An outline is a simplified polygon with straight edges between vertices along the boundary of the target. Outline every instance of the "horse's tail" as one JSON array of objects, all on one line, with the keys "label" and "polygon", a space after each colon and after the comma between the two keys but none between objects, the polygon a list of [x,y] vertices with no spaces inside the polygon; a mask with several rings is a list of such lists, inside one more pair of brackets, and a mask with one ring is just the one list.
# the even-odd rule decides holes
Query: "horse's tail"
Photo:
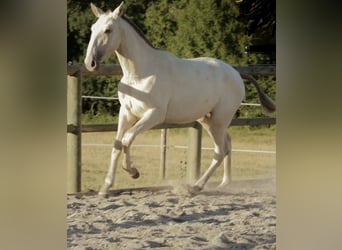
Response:
[{"label": "horse's tail", "polygon": [[256,87],[263,110],[267,113],[271,113],[275,111],[276,110],[276,106],[275,104],[270,97],[265,94],[258,83],[251,75],[243,73],[240,73],[241,77],[244,79],[246,79],[252,82],[255,87]]}]

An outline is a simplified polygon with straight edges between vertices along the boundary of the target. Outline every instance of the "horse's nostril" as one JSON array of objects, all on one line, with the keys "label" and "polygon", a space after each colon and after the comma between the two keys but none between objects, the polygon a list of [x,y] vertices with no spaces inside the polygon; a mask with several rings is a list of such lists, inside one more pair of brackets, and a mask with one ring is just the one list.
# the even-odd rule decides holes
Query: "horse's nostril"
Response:
[{"label": "horse's nostril", "polygon": [[93,60],[91,63],[91,67],[94,68],[95,68],[96,64],[97,63]]}]

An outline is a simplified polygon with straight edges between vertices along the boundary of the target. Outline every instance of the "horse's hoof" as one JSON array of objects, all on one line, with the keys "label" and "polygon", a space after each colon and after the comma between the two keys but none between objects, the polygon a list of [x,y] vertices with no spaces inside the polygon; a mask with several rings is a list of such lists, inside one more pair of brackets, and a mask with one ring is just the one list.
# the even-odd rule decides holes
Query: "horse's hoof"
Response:
[{"label": "horse's hoof", "polygon": [[230,182],[226,181],[224,182],[222,182],[219,186],[218,184],[217,189],[225,189],[229,186]]},{"label": "horse's hoof", "polygon": [[194,196],[200,193],[202,189],[201,187],[195,185],[195,186],[188,185],[187,187],[188,191],[188,193],[192,196]]},{"label": "horse's hoof", "polygon": [[134,179],[136,179],[140,177],[140,174],[138,170],[134,167],[133,167],[130,172],[131,177]]},{"label": "horse's hoof", "polygon": [[98,195],[100,198],[108,198],[109,196],[109,194],[107,193],[99,192]]},{"label": "horse's hoof", "polygon": [[102,187],[98,194],[99,197],[104,198],[108,198],[109,195],[108,190],[106,187]]}]

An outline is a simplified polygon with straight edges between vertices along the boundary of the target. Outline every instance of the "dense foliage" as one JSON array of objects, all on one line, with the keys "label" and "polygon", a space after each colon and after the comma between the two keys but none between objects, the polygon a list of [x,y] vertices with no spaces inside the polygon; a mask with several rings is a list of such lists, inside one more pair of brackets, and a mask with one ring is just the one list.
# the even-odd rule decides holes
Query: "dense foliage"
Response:
[{"label": "dense foliage", "polygon": [[[241,1],[225,0],[198,0],[194,1],[188,0],[125,0],[126,16],[134,22],[143,31],[154,46],[167,50],[180,57],[187,57],[209,56],[221,59],[233,65],[239,65],[267,63],[275,63],[275,53],[274,49],[266,53],[248,53],[253,44],[267,44],[275,45],[275,0],[270,1],[266,0],[245,0]],[[67,16],[68,20],[67,35],[68,50],[67,57],[69,62],[76,63],[83,63],[86,49],[90,35],[90,26],[96,19],[89,8],[90,1],[78,0],[68,0],[68,9]],[[88,77],[83,79],[83,95],[106,96],[116,96],[118,77]],[[119,105],[118,101],[94,100],[84,99],[83,104],[83,111],[91,115],[108,114],[115,115],[118,111]],[[275,78],[265,78],[261,81],[264,89],[274,100],[275,96]],[[114,8],[120,4],[121,0],[108,0],[104,1],[92,0],[95,4],[105,10]],[[246,83],[247,92],[246,101],[251,102],[258,102],[255,88]],[[253,111],[249,108],[243,108],[242,115],[260,115],[261,111]],[[116,63],[116,59],[113,55],[107,62]]]}]

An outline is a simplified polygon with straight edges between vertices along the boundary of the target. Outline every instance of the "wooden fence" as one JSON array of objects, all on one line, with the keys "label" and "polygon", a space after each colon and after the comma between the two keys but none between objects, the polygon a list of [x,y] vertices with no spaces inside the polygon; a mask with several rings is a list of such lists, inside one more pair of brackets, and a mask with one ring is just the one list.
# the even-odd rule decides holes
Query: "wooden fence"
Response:
[{"label": "wooden fence", "polygon": [[[75,193],[81,191],[81,142],[82,132],[94,132],[117,131],[117,124],[107,124],[85,125],[81,125],[82,101],[82,76],[102,76],[121,75],[122,73],[120,65],[109,64],[107,65],[101,65],[98,71],[94,72],[87,71],[84,65],[68,65],[67,68],[67,154],[67,193]],[[163,179],[165,175],[166,137],[166,128],[189,128],[188,155],[187,179],[190,183],[199,177],[200,169],[202,128],[200,124],[196,122],[185,124],[160,124],[152,129],[163,129],[161,140],[161,161],[160,174]],[[252,65],[254,66],[235,67],[239,72],[254,75],[275,75],[276,70],[274,65]],[[275,124],[276,118],[266,117],[264,118],[245,118],[233,119],[231,125],[252,125]]]}]

